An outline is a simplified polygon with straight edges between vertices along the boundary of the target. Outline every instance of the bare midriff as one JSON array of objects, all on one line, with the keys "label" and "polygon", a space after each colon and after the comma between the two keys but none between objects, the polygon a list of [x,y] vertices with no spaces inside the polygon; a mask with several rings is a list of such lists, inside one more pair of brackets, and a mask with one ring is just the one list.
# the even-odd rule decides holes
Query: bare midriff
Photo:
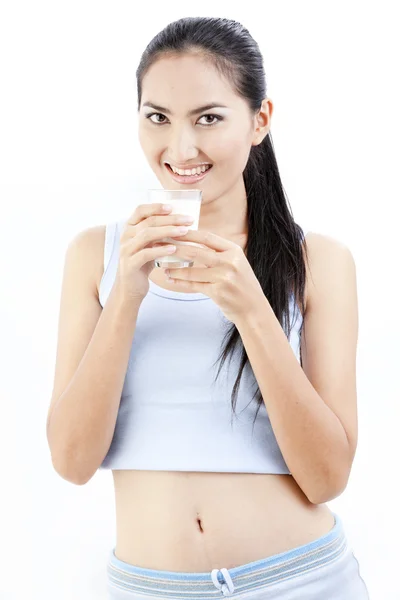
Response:
[{"label": "bare midriff", "polygon": [[329,532],[334,524],[334,515],[326,504],[315,505],[310,502],[291,475],[270,474],[113,470],[116,506],[116,536],[115,555],[121,560],[142,568],[183,572],[207,572],[223,566],[228,569],[277,554],[310,542]]}]

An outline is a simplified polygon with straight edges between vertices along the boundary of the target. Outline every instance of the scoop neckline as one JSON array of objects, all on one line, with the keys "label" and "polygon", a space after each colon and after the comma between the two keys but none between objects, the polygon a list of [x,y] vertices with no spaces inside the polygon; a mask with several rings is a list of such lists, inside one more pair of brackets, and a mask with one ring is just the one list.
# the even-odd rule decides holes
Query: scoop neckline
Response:
[{"label": "scoop neckline", "polygon": [[191,293],[169,290],[160,286],[149,279],[149,290],[152,294],[163,297],[171,299],[175,299],[188,301],[201,300],[210,300],[211,298],[205,294],[199,293]]}]

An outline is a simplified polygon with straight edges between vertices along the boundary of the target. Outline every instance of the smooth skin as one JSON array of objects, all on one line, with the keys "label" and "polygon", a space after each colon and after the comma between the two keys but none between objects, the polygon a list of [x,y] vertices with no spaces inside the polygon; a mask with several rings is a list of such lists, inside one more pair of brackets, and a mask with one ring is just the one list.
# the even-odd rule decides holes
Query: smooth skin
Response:
[{"label": "smooth skin", "polygon": [[[115,470],[113,474],[115,488],[117,533],[116,556],[129,563],[146,568],[187,572],[205,572],[222,565],[229,568],[270,556],[309,542],[327,533],[334,525],[333,515],[326,503],[312,503],[292,475]],[[206,60],[195,52],[184,56],[162,58],[152,66],[144,78],[142,102],[139,113],[139,138],[144,154],[162,186],[167,189],[186,189],[172,179],[164,161],[180,165],[208,162],[214,165],[206,179],[195,185],[204,191],[199,230],[211,232],[244,248],[247,237],[245,188],[242,175],[252,146],[260,143],[269,130],[273,108],[271,100],[266,98],[257,116],[251,116],[246,103]],[[358,330],[356,275],[353,257],[345,246],[331,237],[310,232],[306,237],[310,264],[307,268],[306,307],[307,347],[301,339],[303,370],[310,382],[342,422],[349,440],[349,455],[342,468],[349,474],[357,443],[356,352]],[[89,342],[101,312],[98,296],[99,283],[103,272],[104,227],[95,227],[81,233],[69,254],[62,294],[55,389],[61,390],[72,376]],[[163,269],[155,269],[148,275],[152,281],[167,289],[190,292],[185,282],[170,282]],[[190,116],[189,111],[216,101],[226,106]],[[169,110],[162,112],[143,106],[147,101]],[[220,115],[224,120],[219,121],[203,115]],[[205,267],[197,258],[194,267]],[[160,113],[148,119],[150,112]]]}]

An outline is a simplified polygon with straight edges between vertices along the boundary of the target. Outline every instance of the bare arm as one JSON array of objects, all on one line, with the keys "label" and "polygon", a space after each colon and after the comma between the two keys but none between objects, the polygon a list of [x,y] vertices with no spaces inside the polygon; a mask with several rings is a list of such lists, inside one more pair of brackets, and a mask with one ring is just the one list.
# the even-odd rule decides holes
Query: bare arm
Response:
[{"label": "bare arm", "polygon": [[356,380],[356,354],[358,327],[358,313],[355,262],[348,248],[327,236],[312,234],[309,247],[314,285],[308,299],[305,318],[307,345],[302,335],[302,369],[286,337],[267,300],[256,315],[249,315],[237,325],[262,394],[280,449],[292,475],[312,503],[317,504],[332,500],[342,493],[347,484],[356,450],[358,434]]},{"label": "bare arm", "polygon": [[[61,297],[56,368],[53,393],[47,420],[47,437],[55,470],[65,479],[77,484],[84,484],[93,476],[103,460],[110,446],[114,431],[138,313],[141,302],[127,299],[115,284],[103,309],[99,303],[94,274],[94,261],[103,255],[99,251],[100,228],[92,228],[78,235],[69,246],[66,256]],[[102,241],[101,249],[104,249],[104,230],[103,226]],[[97,244],[96,257],[93,252]]]}]

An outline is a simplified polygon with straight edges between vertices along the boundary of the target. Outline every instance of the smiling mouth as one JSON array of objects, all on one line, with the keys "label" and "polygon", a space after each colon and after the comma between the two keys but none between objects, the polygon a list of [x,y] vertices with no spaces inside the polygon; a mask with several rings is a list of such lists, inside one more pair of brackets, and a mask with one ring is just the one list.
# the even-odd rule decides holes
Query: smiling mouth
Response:
[{"label": "smiling mouth", "polygon": [[[209,164],[207,169],[203,172],[194,174],[195,175],[182,175],[178,173],[173,171],[171,166],[170,164],[166,162],[165,164],[169,171],[174,175],[180,177],[199,177],[210,171],[213,165]],[[191,169],[186,169],[189,170]]]}]

